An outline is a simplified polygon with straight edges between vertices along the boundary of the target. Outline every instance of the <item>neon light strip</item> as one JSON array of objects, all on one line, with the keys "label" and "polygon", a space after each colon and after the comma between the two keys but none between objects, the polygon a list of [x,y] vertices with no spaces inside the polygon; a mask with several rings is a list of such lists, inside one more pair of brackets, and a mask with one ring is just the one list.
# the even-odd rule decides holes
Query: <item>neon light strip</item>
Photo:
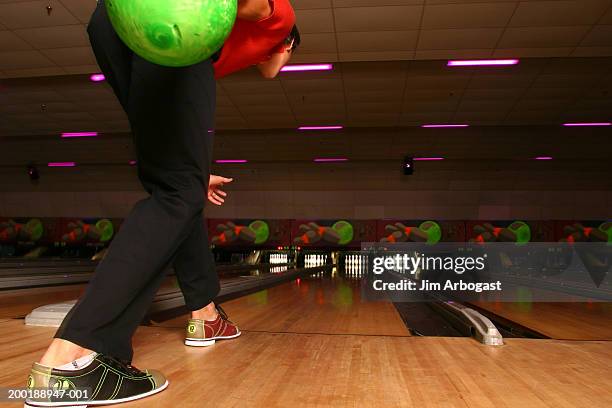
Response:
[{"label": "neon light strip", "polygon": [[281,72],[295,72],[316,71],[324,71],[333,70],[333,64],[302,64],[300,65],[287,65],[281,68]]},{"label": "neon light strip", "polygon": [[445,160],[445,158],[441,157],[416,157],[412,159],[415,161],[436,161]]},{"label": "neon light strip", "polygon": [[534,160],[553,160],[553,157],[547,156],[538,156],[540,157],[535,157]]},{"label": "neon light strip", "polygon": [[337,125],[335,126],[302,126],[298,128],[298,130],[305,131],[325,130],[340,130],[344,128],[343,126]]},{"label": "neon light strip", "polygon": [[465,128],[470,126],[467,124],[428,124],[420,126],[423,128]]},{"label": "neon light strip", "polygon": [[220,160],[215,160],[215,163],[221,164],[240,163],[246,163],[249,161],[242,159],[224,159]]},{"label": "neon light strip", "polygon": [[105,75],[100,73],[95,73],[97,74],[91,74],[90,76],[90,80],[93,82],[101,82],[105,80]]},{"label": "neon light strip", "polygon": [[337,162],[344,162],[348,161],[348,158],[317,158],[313,159],[313,161],[318,163]]},{"label": "neon light strip", "polygon": [[563,126],[568,127],[588,127],[607,126],[612,126],[612,123],[608,122],[594,122],[588,123],[590,122],[587,122],[583,123],[564,123]]},{"label": "neon light strip", "polygon": [[518,59],[502,59],[498,60],[449,60],[447,66],[451,67],[464,66],[502,66],[515,65],[519,64],[520,60]]},{"label": "neon light strip", "polygon": [[49,167],[75,167],[77,163],[73,162],[50,162],[46,165]]},{"label": "neon light strip", "polygon": [[86,137],[96,137],[98,136],[98,132],[66,132],[61,134],[62,139],[63,138],[67,138]]}]

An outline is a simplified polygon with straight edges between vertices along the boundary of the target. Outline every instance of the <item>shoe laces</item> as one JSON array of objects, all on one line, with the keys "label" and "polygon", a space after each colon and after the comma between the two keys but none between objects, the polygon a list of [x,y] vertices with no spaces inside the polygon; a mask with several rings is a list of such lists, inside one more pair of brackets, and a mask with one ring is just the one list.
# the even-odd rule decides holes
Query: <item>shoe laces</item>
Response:
[{"label": "shoe laces", "polygon": [[146,374],[139,369],[133,366],[129,363],[119,359],[111,356],[106,355],[103,356],[103,360],[106,364],[110,365],[114,368],[127,373],[133,376],[141,376]]},{"label": "shoe laces", "polygon": [[227,314],[220,305],[215,305],[217,311],[223,320],[227,321],[228,322],[233,325],[236,325],[228,318]]}]

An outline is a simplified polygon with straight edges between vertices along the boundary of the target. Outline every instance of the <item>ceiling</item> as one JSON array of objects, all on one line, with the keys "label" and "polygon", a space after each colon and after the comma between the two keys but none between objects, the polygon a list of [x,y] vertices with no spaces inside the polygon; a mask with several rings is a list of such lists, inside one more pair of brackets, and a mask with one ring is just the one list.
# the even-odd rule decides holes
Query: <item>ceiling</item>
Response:
[{"label": "ceiling", "polygon": [[[253,71],[247,71],[220,81],[218,85],[217,129],[253,129],[292,128],[302,125],[341,124],[350,127],[377,127],[416,126],[426,123],[466,123],[485,126],[506,125],[557,125],[569,121],[611,121],[612,114],[612,57],[595,58],[552,58],[524,59],[518,66],[501,68],[446,68],[444,61],[405,61],[336,63],[334,71],[315,73],[287,73],[272,81],[264,81]],[[0,136],[58,134],[62,132],[93,131],[112,133],[129,131],[129,125],[109,86],[104,83],[93,83],[84,75],[0,80]]]},{"label": "ceiling", "polygon": [[[291,0],[296,12],[299,27],[303,35],[303,44],[294,61],[307,62],[418,60],[457,58],[514,57],[565,57],[612,56],[612,0],[401,0]],[[96,70],[96,63],[89,46],[85,28],[95,4],[95,0],[0,0],[0,78],[85,73]],[[53,7],[52,15],[47,15],[47,4]]]},{"label": "ceiling", "polygon": [[[507,125],[557,125],[566,121],[611,121],[612,114],[612,0],[559,0],[537,1],[477,0],[292,0],[303,37],[302,46],[294,58],[294,62],[334,62],[332,72],[283,74],[273,81],[265,81],[251,69],[218,82],[217,129],[253,129],[292,128],[302,125],[341,124],[350,127],[417,126],[424,123],[467,123],[486,126]],[[66,131],[128,132],[129,125],[108,85],[90,83],[86,74],[98,71],[84,27],[95,4],[95,0],[0,0],[0,136],[57,134]],[[446,59],[494,57],[521,57],[521,64],[513,67],[483,68],[446,68]],[[54,9],[50,17],[46,10],[49,1]]]}]

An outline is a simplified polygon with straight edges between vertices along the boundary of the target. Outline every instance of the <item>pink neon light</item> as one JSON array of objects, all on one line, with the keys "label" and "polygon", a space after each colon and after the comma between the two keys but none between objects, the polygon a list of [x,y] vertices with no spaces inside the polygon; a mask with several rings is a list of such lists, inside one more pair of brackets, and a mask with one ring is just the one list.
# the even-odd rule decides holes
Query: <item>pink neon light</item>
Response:
[{"label": "pink neon light", "polygon": [[324,71],[333,70],[333,64],[302,64],[300,65],[287,65],[281,68],[281,72],[294,72],[315,71]]},{"label": "pink neon light", "polygon": [[547,156],[538,156],[540,157],[535,157],[534,160],[553,160],[553,157]]},{"label": "pink neon light", "polygon": [[608,122],[586,122],[584,123],[564,123],[563,126],[568,127],[588,127],[607,126],[612,126],[612,123]]},{"label": "pink neon light", "polygon": [[98,132],[66,132],[61,134],[61,137],[64,138],[87,137],[96,137],[98,136]]},{"label": "pink neon light", "polygon": [[519,64],[520,60],[518,59],[498,59],[494,60],[449,60],[447,66],[451,67],[462,66],[502,66],[515,65]]},{"label": "pink neon light", "polygon": [[304,131],[325,130],[340,130],[344,128],[345,127],[338,125],[334,125],[336,126],[304,126],[298,127],[298,130]]},{"label": "pink neon light", "polygon": [[105,75],[100,73],[95,73],[97,74],[91,74],[90,76],[90,80],[93,82],[100,82],[105,80]]},{"label": "pink neon light", "polygon": [[77,163],[73,162],[49,162],[48,165],[48,167],[75,167]]},{"label": "pink neon light", "polygon": [[416,157],[412,159],[415,161],[436,161],[445,160],[445,158],[441,157]]},{"label": "pink neon light", "polygon": [[348,158],[317,158],[313,159],[313,161],[318,163],[337,162],[344,162],[348,161]]},{"label": "pink neon light", "polygon": [[129,163],[129,165],[133,166],[137,164],[137,161],[135,160],[131,160],[127,163]]},{"label": "pink neon light", "polygon": [[428,124],[420,126],[423,128],[465,128],[470,126],[467,124]]},{"label": "pink neon light", "polygon": [[220,160],[215,160],[215,163],[221,164],[240,163],[246,163],[249,161],[242,159],[224,159]]}]

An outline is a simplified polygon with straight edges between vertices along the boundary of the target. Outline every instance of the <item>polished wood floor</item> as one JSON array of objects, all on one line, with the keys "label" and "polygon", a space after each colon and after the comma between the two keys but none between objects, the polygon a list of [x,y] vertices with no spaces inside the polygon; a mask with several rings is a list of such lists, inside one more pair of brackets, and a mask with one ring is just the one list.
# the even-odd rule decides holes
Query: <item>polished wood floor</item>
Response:
[{"label": "polished wood floor", "polygon": [[[406,328],[392,303],[372,302],[362,302],[360,294],[360,284],[358,280],[337,279],[327,276],[320,278],[315,277],[297,280],[289,284],[269,289],[225,303],[223,307],[233,321],[240,323],[240,327],[245,330],[263,332],[312,334],[316,333],[332,335],[346,334],[365,335],[410,336],[408,329]],[[165,327],[184,327],[185,316],[160,324]]]},{"label": "polished wood floor", "polygon": [[589,303],[500,303],[477,302],[476,305],[505,318],[537,331],[549,337],[556,339],[581,340],[612,340],[612,303],[597,302]]},{"label": "polished wood floor", "polygon": [[[227,303],[224,308],[243,329],[243,336],[203,349],[185,347],[182,342],[184,317],[159,326],[139,328],[134,339],[136,354],[134,365],[160,369],[169,377],[170,385],[166,391],[147,399],[123,405],[128,408],[171,407],[388,407],[603,407],[612,406],[612,342],[509,339],[503,347],[486,347],[468,338],[433,338],[409,337],[392,305],[360,302],[358,286],[353,282],[324,278],[320,280],[303,279]],[[0,322],[0,386],[23,386],[31,363],[39,357],[54,333],[53,329],[24,327],[22,320],[8,319]]]},{"label": "polished wood floor", "polygon": [[[41,306],[56,303],[60,303],[77,299],[79,298],[86,288],[86,284],[75,284],[73,285],[68,285],[10,290],[4,291],[0,291],[0,318],[23,318],[34,309]],[[164,281],[159,291],[161,293],[165,291],[174,291],[179,288],[174,277],[168,277]]]},{"label": "polished wood floor", "polygon": [[0,291],[0,318],[20,318],[24,317],[37,307],[54,303],[59,303],[76,299],[80,296],[86,285],[78,284],[76,285],[69,285],[53,287],[45,287],[4,291]]}]

